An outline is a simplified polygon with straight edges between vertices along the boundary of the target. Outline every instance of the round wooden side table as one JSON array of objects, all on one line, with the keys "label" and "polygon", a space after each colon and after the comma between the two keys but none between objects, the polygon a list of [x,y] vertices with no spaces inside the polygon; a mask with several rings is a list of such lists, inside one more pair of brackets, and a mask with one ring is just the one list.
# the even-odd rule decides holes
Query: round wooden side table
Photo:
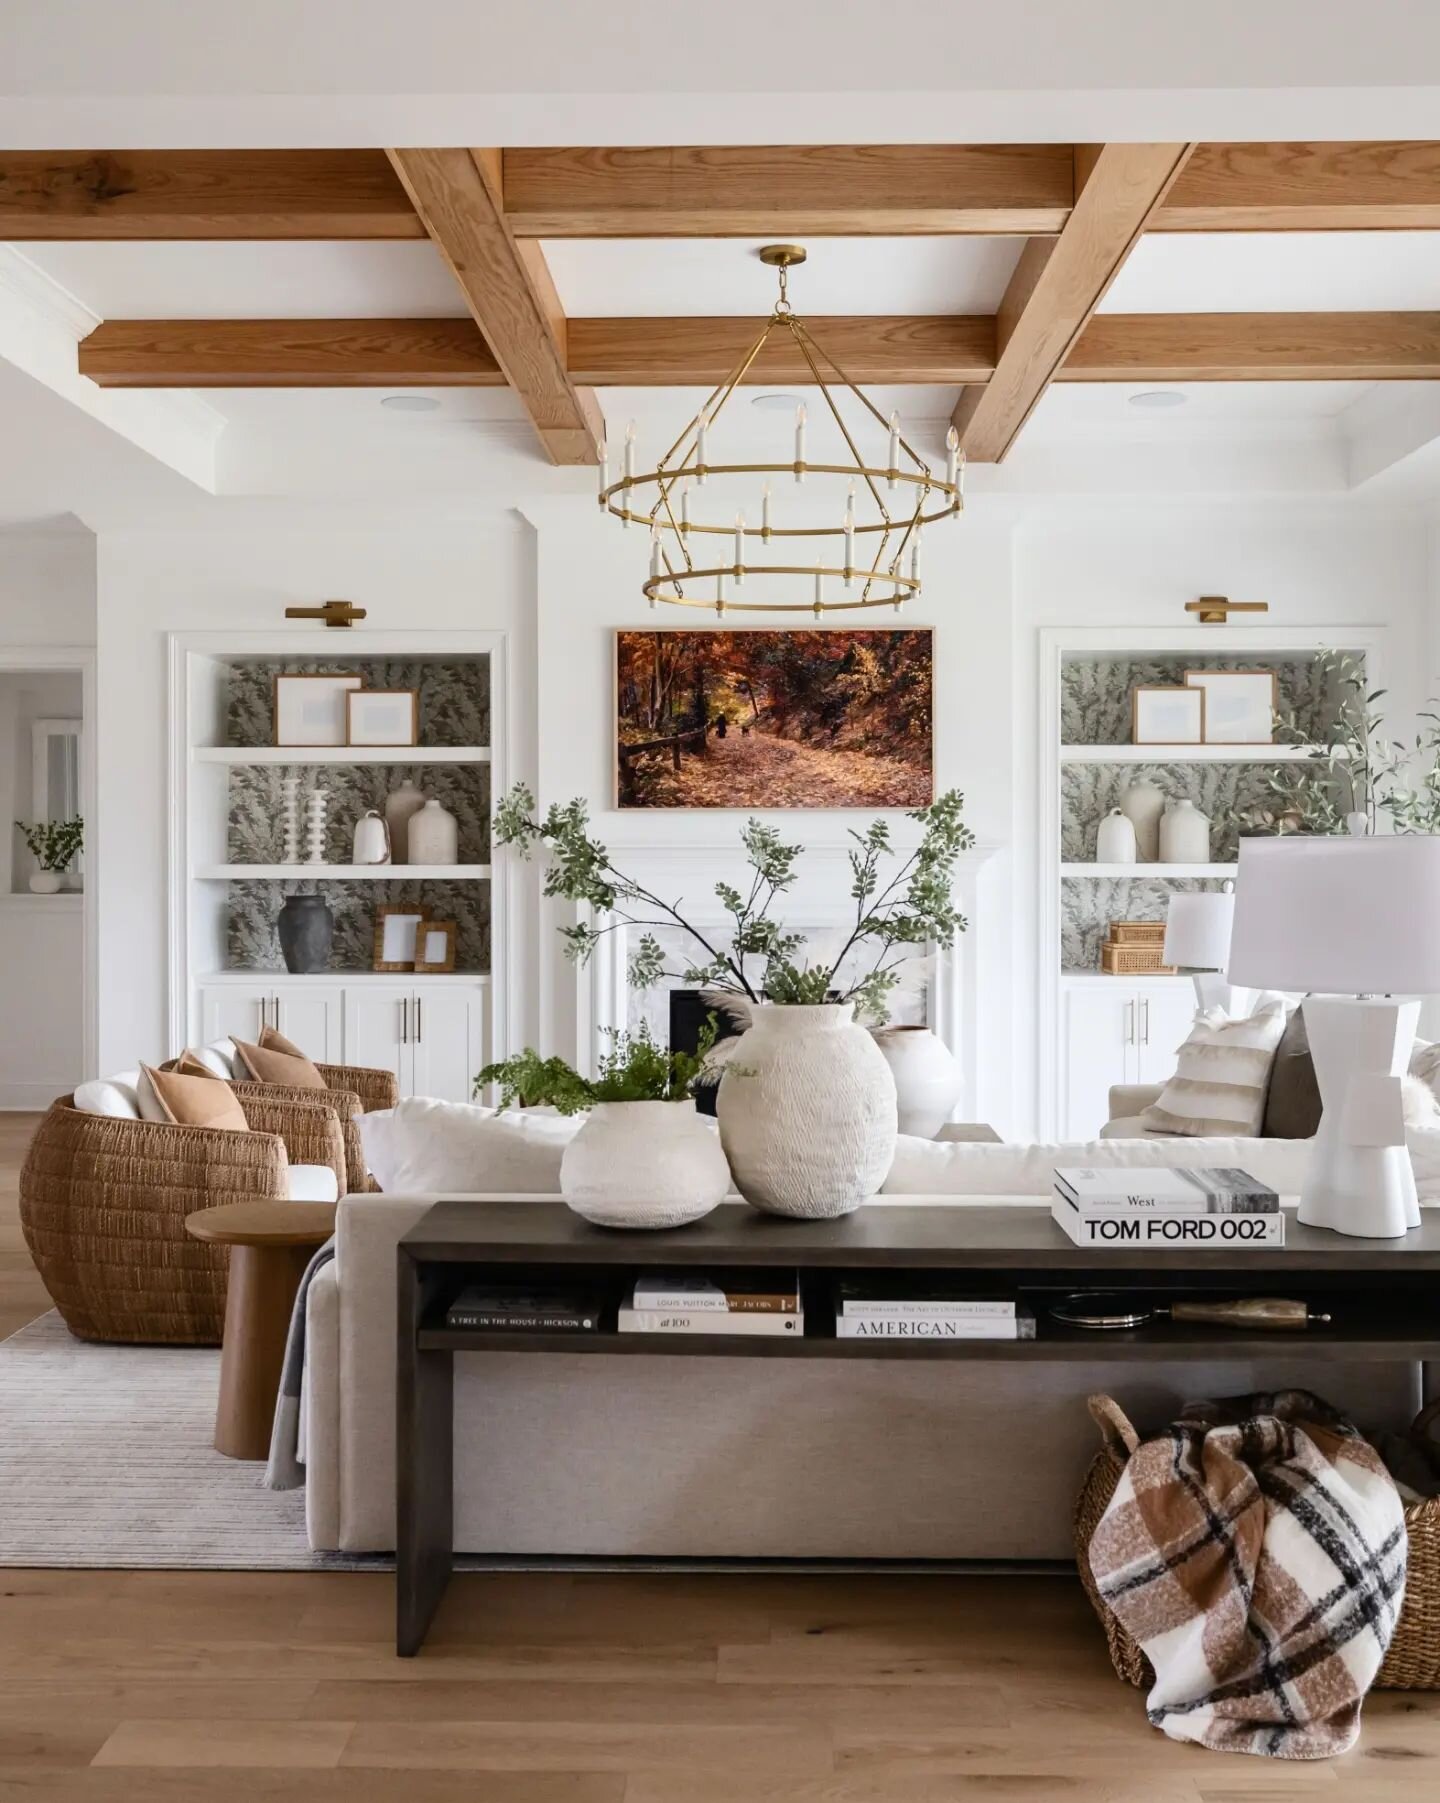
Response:
[{"label": "round wooden side table", "polygon": [[235,1459],[260,1460],[268,1457],[289,1324],[299,1284],[312,1253],[334,1232],[336,1204],[315,1202],[259,1201],[220,1205],[189,1214],[186,1229],[196,1239],[231,1246],[214,1446],[222,1453]]}]

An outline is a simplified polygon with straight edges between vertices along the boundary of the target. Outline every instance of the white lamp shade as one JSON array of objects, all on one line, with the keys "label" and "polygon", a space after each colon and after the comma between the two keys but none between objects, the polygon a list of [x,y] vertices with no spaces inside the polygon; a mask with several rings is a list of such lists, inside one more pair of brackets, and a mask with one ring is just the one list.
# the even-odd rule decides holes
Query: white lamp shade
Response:
[{"label": "white lamp shade", "polygon": [[1177,892],[1170,896],[1163,955],[1165,963],[1194,970],[1223,971],[1229,956],[1235,901],[1234,892],[1206,891],[1202,892]]},{"label": "white lamp shade", "polygon": [[1440,837],[1421,835],[1362,837],[1295,836],[1243,839],[1240,844],[1233,930],[1226,974],[1233,985],[1287,991],[1358,995],[1426,995],[1440,993]]}]

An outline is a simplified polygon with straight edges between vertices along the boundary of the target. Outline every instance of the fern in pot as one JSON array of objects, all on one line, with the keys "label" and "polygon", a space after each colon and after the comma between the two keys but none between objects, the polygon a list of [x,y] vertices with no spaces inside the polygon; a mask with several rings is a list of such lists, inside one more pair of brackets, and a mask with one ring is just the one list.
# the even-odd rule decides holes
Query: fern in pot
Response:
[{"label": "fern in pot", "polygon": [[[643,930],[629,968],[632,982],[643,987],[667,977],[700,987],[748,1008],[750,1025],[740,1042],[745,1068],[731,1060],[721,1081],[717,1108],[721,1140],[737,1189],[757,1209],[804,1218],[843,1216],[879,1190],[892,1164],[897,1130],[896,1085],[886,1058],[856,1016],[883,1024],[903,967],[932,946],[948,946],[965,926],[952,895],[955,862],[974,841],[962,819],[963,797],[954,790],[907,816],[921,827],[919,843],[907,851],[896,848],[885,818],[851,832],[850,869],[854,922],[823,950],[778,923],[771,910],[793,883],[800,846],[784,844],[776,830],[751,818],[740,835],[746,870],[742,883],[715,886],[729,925],[724,933],[702,933],[674,905],[615,867],[604,845],[590,835],[583,801],[556,805],[539,817],[530,793],[521,786],[496,809],[495,838],[526,853],[542,846],[549,859],[544,893],[588,905],[591,917],[563,930],[570,955],[583,964],[607,934],[624,925]],[[671,969],[655,930],[681,936],[693,953]]]},{"label": "fern in pot", "polygon": [[622,1228],[674,1228],[708,1215],[730,1189],[730,1171],[716,1131],[696,1113],[693,1091],[715,1039],[714,1021],[706,1025],[697,1054],[671,1053],[658,1045],[644,1025],[637,1034],[611,1033],[595,1078],[585,1078],[559,1058],[542,1059],[531,1050],[481,1070],[476,1086],[498,1085],[503,1105],[550,1106],[563,1116],[585,1112],[584,1122],[563,1153],[560,1175],[561,1191],[570,1208],[595,1225]]}]

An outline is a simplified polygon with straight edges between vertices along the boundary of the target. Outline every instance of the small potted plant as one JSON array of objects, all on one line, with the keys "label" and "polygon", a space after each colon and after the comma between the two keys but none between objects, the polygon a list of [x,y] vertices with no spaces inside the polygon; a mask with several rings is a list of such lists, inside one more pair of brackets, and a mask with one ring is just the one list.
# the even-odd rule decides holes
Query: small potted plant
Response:
[{"label": "small potted plant", "polygon": [[83,845],[83,820],[77,817],[64,821],[36,823],[14,822],[38,866],[29,879],[29,889],[36,894],[54,894],[62,888],[64,874],[81,852]]},{"label": "small potted plant", "polygon": [[645,1025],[635,1035],[612,1031],[595,1079],[585,1078],[559,1058],[543,1059],[531,1049],[480,1071],[475,1087],[496,1084],[503,1105],[550,1106],[563,1115],[586,1112],[585,1122],[564,1151],[560,1176],[562,1194],[570,1208],[595,1225],[628,1228],[675,1228],[703,1217],[720,1202],[730,1187],[730,1171],[717,1134],[696,1112],[693,1092],[716,1036],[713,1020],[704,1028],[697,1054],[670,1053],[657,1044]]}]

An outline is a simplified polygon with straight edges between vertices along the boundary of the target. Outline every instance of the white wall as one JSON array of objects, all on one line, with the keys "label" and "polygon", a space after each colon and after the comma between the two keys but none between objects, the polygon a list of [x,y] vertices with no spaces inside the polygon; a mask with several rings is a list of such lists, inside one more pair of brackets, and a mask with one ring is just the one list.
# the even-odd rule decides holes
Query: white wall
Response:
[{"label": "white wall", "polygon": [[[104,534],[99,556],[98,845],[104,895],[100,924],[100,1064],[109,1070],[168,1055],[165,1004],[167,722],[166,641],[170,631],[285,629],[284,607],[344,597],[369,610],[366,623],[333,636],[337,650],[361,648],[366,630],[488,629],[507,632],[515,677],[510,702],[513,765],[523,774],[533,772],[533,642],[528,533],[514,514],[496,512],[470,525],[422,524],[376,531],[336,530],[333,524],[215,532]],[[519,909],[517,956],[534,961],[524,940],[526,909]]]},{"label": "white wall", "polygon": [[96,541],[91,533],[79,525],[57,528],[53,531],[32,528],[0,533],[0,648],[45,645],[89,646],[95,643],[96,583]]}]

